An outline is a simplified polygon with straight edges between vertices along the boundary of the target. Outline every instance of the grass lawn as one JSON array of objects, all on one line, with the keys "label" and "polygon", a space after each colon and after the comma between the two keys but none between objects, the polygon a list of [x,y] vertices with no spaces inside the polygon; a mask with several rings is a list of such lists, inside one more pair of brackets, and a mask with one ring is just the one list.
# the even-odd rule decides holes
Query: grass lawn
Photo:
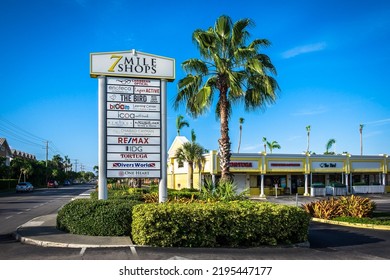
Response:
[{"label": "grass lawn", "polygon": [[335,221],[339,221],[353,223],[373,224],[376,225],[385,225],[390,226],[390,213],[386,212],[374,212],[372,218],[363,218],[343,217],[339,217],[332,219]]}]

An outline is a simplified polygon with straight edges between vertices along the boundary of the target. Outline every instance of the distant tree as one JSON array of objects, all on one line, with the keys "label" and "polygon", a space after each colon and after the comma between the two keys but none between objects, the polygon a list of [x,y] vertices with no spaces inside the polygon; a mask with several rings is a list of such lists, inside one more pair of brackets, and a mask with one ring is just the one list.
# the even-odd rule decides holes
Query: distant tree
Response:
[{"label": "distant tree", "polygon": [[242,133],[242,124],[244,123],[245,119],[241,117],[239,119],[239,132],[240,130],[239,137],[239,141],[237,154],[238,153],[240,152],[241,141]]},{"label": "distant tree", "polygon": [[10,167],[6,165],[6,158],[0,156],[0,179],[8,179],[10,175]]},{"label": "distant tree", "polygon": [[262,140],[264,147],[264,153],[266,153],[267,149],[266,151],[267,147],[267,138],[265,137],[263,137]]},{"label": "distant tree", "polygon": [[178,115],[176,119],[177,136],[180,136],[180,132],[182,128],[186,126],[187,127],[189,127],[189,123],[188,122],[184,120],[184,116],[180,115]]},{"label": "distant tree", "polygon": [[272,154],[273,149],[281,149],[281,147],[277,141],[273,141],[271,142],[267,142],[267,145],[269,149],[271,154]]},{"label": "distant tree", "polygon": [[310,143],[310,137],[311,127],[309,124],[307,127],[306,125],[307,137],[307,146],[306,153],[309,153]]},{"label": "distant tree", "polygon": [[327,141],[325,148],[326,146],[326,152],[323,154],[334,154],[334,152],[329,152],[329,151],[336,142],[336,140],[332,138],[333,139],[329,139],[328,142]]},{"label": "distant tree", "polygon": [[96,177],[98,174],[99,168],[96,164],[93,168],[94,173],[95,171]]},{"label": "distant tree", "polygon": [[360,154],[363,155],[363,141],[362,136],[364,124],[360,124],[359,126],[360,138]]},{"label": "distant tree", "polygon": [[186,162],[188,163],[188,186],[191,190],[193,187],[193,175],[194,163],[199,163],[202,159],[203,154],[205,150],[202,146],[195,142],[196,138],[195,132],[192,129],[192,137],[191,142],[187,142],[177,149],[175,155],[179,163]]}]

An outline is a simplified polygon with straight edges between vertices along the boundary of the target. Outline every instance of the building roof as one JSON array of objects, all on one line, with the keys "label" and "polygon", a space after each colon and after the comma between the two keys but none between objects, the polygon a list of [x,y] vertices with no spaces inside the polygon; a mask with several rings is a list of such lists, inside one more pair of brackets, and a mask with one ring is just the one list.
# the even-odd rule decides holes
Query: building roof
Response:
[{"label": "building roof", "polygon": [[0,152],[4,152],[5,154],[5,156],[11,156],[11,150],[7,142],[6,138],[0,138],[0,145],[1,149]]},{"label": "building roof", "polygon": [[185,143],[190,141],[184,136],[176,136],[171,145],[168,151],[168,157],[174,157],[177,149],[183,145]]}]

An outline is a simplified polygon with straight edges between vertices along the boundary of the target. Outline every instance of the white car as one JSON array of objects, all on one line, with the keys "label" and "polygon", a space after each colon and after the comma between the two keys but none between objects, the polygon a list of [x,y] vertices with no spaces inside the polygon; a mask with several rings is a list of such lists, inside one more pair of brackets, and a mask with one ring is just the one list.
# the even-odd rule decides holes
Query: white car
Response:
[{"label": "white car", "polygon": [[16,185],[16,190],[17,194],[19,192],[32,192],[34,189],[33,185],[31,183],[27,182],[21,182]]}]

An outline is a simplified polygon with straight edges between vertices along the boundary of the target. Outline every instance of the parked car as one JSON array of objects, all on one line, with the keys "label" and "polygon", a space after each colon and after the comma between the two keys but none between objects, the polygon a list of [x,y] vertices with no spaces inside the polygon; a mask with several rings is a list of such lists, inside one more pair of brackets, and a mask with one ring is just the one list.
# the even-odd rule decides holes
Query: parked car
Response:
[{"label": "parked car", "polygon": [[19,192],[32,192],[34,189],[33,185],[29,182],[21,182],[16,185],[16,190],[17,194]]},{"label": "parked car", "polygon": [[68,186],[71,185],[70,181],[69,180],[65,180],[63,184],[64,186]]},{"label": "parked car", "polygon": [[47,184],[47,187],[50,188],[57,188],[58,187],[58,183],[54,180],[49,180]]}]

